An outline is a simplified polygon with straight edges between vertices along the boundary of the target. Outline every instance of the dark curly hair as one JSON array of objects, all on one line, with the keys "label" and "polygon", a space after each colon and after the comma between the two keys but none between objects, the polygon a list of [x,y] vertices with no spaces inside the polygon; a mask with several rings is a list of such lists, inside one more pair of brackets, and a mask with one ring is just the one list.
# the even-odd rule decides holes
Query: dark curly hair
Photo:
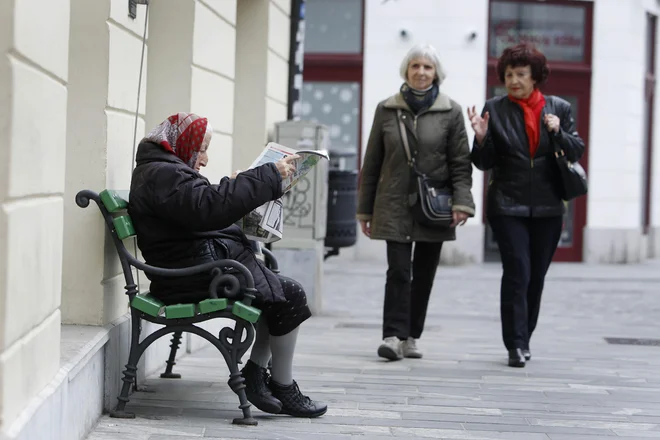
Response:
[{"label": "dark curly hair", "polygon": [[523,43],[504,49],[497,62],[496,71],[501,82],[504,83],[505,70],[509,66],[513,67],[530,66],[533,80],[539,85],[544,84],[550,73],[545,55],[536,49],[534,45],[527,43]]}]

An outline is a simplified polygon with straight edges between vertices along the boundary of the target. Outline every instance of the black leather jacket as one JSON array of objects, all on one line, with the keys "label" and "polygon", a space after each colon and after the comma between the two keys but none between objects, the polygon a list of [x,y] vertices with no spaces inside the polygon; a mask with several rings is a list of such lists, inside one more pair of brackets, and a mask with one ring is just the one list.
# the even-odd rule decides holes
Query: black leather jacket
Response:
[{"label": "black leather jacket", "polygon": [[[488,184],[486,216],[503,215],[533,217],[547,217],[563,215],[565,208],[559,192],[561,183],[558,167],[555,160],[553,142],[560,147],[571,162],[579,161],[584,151],[584,143],[577,133],[569,102],[554,96],[545,96],[546,104],[541,115],[541,125],[539,145],[535,156],[531,158],[524,120],[523,111],[520,106],[504,96],[490,99],[486,103],[481,115],[489,111],[490,119],[487,135],[481,147],[474,141],[471,156],[474,165],[481,170],[492,170]],[[542,122],[545,114],[553,114],[559,117],[561,129],[558,133],[550,133]]]},{"label": "black leather jacket", "polygon": [[[167,268],[181,268],[227,258],[237,260],[246,266],[253,275],[258,294],[257,303],[281,302],[285,300],[279,281],[274,274],[255,258],[250,242],[235,223],[250,211],[267,202],[281,197],[281,177],[274,164],[269,164],[240,173],[236,179],[225,178],[217,185],[210,184],[207,179],[157,144],[146,142],[140,144],[137,153],[137,164],[132,177],[128,212],[132,219],[137,235],[138,245],[147,263],[155,266]],[[151,275],[150,292],[167,304],[182,302],[195,302],[208,297],[208,290],[211,279],[210,274],[200,274],[188,277],[167,278]]]}]

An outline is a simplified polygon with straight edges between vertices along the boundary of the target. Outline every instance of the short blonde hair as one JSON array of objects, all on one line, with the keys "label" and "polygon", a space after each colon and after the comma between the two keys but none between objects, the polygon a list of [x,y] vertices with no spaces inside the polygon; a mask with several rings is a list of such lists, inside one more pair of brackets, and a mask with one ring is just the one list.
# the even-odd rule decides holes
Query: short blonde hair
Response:
[{"label": "short blonde hair", "polygon": [[403,80],[407,82],[408,81],[407,74],[409,65],[414,58],[422,57],[428,59],[434,65],[436,72],[436,78],[433,80],[440,86],[446,77],[446,74],[439,59],[436,49],[431,44],[419,44],[412,47],[401,62],[400,69],[400,74]]}]

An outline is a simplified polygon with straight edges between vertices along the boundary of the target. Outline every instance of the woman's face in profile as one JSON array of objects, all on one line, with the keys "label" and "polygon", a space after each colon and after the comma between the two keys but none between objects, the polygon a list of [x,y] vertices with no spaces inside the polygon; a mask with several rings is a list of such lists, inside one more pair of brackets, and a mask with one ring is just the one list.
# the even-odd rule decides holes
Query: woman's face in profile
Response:
[{"label": "woman's face in profile", "polygon": [[521,66],[515,67],[507,66],[504,75],[506,89],[510,95],[517,99],[525,99],[529,97],[533,91],[536,83],[532,77],[531,68],[528,64],[528,66]]},{"label": "woman's face in profile", "polygon": [[201,167],[205,167],[208,163],[208,156],[207,152],[211,139],[212,135],[212,131],[209,129],[207,129],[204,139],[196,160],[194,167],[195,170],[199,172],[201,169]]},{"label": "woman's face in profile", "polygon": [[428,59],[424,57],[416,57],[409,63],[407,72],[408,84],[413,88],[419,90],[425,90],[431,86],[436,76],[436,71],[433,63]]}]

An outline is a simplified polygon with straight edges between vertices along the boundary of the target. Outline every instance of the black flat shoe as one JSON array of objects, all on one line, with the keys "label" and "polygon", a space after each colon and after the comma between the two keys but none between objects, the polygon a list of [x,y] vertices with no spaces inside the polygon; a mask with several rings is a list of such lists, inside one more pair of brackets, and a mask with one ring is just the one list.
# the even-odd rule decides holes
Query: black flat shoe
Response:
[{"label": "black flat shoe", "polygon": [[523,350],[518,348],[518,349],[509,350],[508,355],[508,366],[513,367],[520,368],[524,367],[526,362],[525,357],[523,353]]},{"label": "black flat shoe", "polygon": [[526,361],[532,360],[531,359],[531,351],[528,349],[523,349],[522,352]]},{"label": "black flat shoe", "polygon": [[327,412],[327,405],[317,402],[302,394],[295,380],[291,385],[282,385],[271,379],[269,386],[274,396],[282,402],[282,408],[280,414],[287,414],[294,417],[309,418],[313,418],[321,416]]},{"label": "black flat shoe", "polygon": [[246,394],[248,401],[260,410],[267,413],[278,414],[282,411],[282,402],[274,397],[268,385],[269,379],[269,375],[266,369],[249,360],[241,372],[245,381],[244,384],[246,388]]}]

